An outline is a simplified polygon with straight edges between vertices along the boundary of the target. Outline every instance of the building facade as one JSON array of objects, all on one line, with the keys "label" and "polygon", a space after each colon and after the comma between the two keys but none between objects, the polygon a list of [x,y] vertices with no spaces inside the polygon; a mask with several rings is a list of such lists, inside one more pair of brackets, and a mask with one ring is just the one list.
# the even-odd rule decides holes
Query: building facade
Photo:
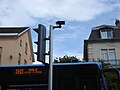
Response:
[{"label": "building facade", "polygon": [[32,64],[32,63],[34,60],[33,49],[32,44],[32,40],[30,30],[28,27],[9,27],[5,28],[7,27],[3,28],[5,27],[0,27],[0,65],[13,65],[28,64]]},{"label": "building facade", "polygon": [[119,24],[120,26],[120,21],[118,22],[116,22],[116,26],[108,25],[103,25],[95,27],[93,27],[90,35],[88,40],[84,40],[84,60],[89,61],[95,61],[99,59],[105,61],[103,62],[107,62],[111,64],[111,66],[115,67],[117,67],[115,66],[120,67],[120,29]]}]

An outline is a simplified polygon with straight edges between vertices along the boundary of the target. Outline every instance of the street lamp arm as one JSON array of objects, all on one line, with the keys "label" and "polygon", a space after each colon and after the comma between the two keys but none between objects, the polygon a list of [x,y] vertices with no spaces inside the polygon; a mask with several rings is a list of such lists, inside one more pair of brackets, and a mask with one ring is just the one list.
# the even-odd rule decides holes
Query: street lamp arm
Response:
[{"label": "street lamp arm", "polygon": [[53,26],[53,29],[57,28],[61,28],[63,26],[60,25],[58,26]]},{"label": "street lamp arm", "polygon": [[65,25],[65,21],[57,21],[56,24],[58,26],[53,26],[53,29],[57,28],[61,28],[63,24],[64,25]]}]

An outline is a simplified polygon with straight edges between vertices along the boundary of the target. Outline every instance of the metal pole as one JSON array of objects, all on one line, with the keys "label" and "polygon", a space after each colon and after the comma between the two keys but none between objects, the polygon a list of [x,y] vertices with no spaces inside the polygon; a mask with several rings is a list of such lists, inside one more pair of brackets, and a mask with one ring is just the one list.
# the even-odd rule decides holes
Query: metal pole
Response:
[{"label": "metal pole", "polygon": [[49,44],[49,79],[48,90],[52,90],[53,78],[53,27],[54,26],[50,25],[50,29],[49,36],[50,39]]}]

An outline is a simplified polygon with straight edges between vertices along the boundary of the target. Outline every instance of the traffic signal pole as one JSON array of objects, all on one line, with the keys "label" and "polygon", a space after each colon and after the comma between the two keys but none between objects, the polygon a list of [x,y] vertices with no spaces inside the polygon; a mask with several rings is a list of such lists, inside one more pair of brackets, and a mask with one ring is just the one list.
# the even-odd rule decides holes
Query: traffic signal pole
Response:
[{"label": "traffic signal pole", "polygon": [[49,34],[49,40],[50,38],[49,45],[49,79],[48,90],[54,90],[52,89],[53,83],[53,26],[51,24],[50,26],[49,29],[50,27]]},{"label": "traffic signal pole", "polygon": [[50,25],[49,29],[50,27],[49,34],[49,77],[48,90],[53,90],[53,30],[56,28],[61,28],[61,25],[65,25],[65,21],[58,21],[56,22],[57,26]]}]

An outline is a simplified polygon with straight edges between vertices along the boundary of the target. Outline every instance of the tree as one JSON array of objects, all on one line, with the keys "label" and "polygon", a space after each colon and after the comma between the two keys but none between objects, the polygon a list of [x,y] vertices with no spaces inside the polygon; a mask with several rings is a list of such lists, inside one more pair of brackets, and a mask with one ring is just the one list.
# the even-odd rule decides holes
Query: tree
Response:
[{"label": "tree", "polygon": [[109,90],[120,90],[120,85],[118,81],[118,78],[115,72],[105,72],[104,75],[105,76],[108,89]]},{"label": "tree", "polygon": [[[120,86],[117,75],[114,71],[109,72],[111,71],[107,72],[104,73],[104,74],[106,81],[106,85],[107,83],[108,90],[120,90]],[[103,67],[103,69],[107,69],[111,68],[111,64],[109,63],[107,63],[102,60],[99,59],[95,61],[100,62],[101,62]]]},{"label": "tree", "polygon": [[54,63],[61,63],[74,62],[78,62],[79,60],[79,59],[75,57],[77,56],[69,56],[65,55],[65,56],[54,59]]},{"label": "tree", "polygon": [[104,69],[112,67],[110,66],[112,65],[108,62],[106,62],[98,58],[98,59],[94,61],[99,62],[103,63],[102,64],[102,68]]}]

